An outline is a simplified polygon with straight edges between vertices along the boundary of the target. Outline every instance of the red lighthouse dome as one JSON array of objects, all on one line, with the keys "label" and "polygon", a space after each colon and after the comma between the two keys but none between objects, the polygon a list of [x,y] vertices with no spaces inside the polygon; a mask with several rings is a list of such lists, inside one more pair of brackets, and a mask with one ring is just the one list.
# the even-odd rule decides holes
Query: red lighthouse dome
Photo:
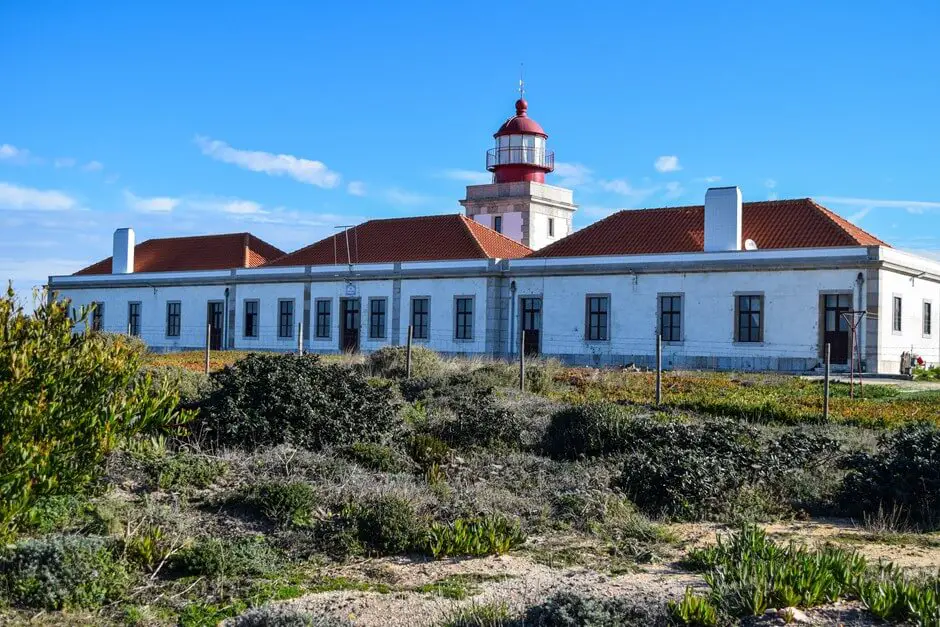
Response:
[{"label": "red lighthouse dome", "polygon": [[528,103],[521,97],[516,103],[516,115],[508,118],[494,135],[496,146],[487,152],[487,169],[495,174],[495,183],[500,183],[530,181],[544,183],[545,174],[554,170],[554,154],[546,149],[547,135],[539,124],[527,115]]}]

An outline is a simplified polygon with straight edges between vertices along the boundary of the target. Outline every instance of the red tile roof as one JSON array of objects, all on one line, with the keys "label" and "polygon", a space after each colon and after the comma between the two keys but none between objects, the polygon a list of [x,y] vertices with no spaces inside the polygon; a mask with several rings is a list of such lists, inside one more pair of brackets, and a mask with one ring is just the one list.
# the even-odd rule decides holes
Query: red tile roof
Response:
[{"label": "red tile roof", "polygon": [[[284,252],[249,233],[228,234],[151,239],[136,245],[134,253],[134,272],[155,272],[215,270],[257,266],[284,255]],[[112,258],[108,257],[75,273],[77,275],[99,275],[112,273]]]},{"label": "red tile roof", "polygon": [[[691,206],[620,211],[534,253],[532,257],[560,257],[698,252],[704,249],[704,206]],[[888,246],[886,243],[857,227],[809,198],[742,203],[742,240],[751,239],[762,249],[808,248],[854,246]]]},{"label": "red tile roof", "polygon": [[[350,260],[354,263],[386,263],[420,261],[502,258],[520,258],[532,253],[529,248],[459,214],[371,220],[350,229],[346,232],[341,232],[268,263],[267,266],[289,266],[343,264]],[[349,255],[346,247],[347,239],[349,244]]]}]

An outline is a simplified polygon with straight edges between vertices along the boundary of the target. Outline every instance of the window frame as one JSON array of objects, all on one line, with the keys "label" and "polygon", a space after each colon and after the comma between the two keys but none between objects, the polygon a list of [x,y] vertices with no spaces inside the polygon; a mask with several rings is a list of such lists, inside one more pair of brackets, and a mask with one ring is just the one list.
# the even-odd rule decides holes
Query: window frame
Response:
[{"label": "window frame", "polygon": [[502,234],[503,220],[503,215],[494,215],[492,224],[493,226],[493,230],[498,233]]},{"label": "window frame", "polygon": [[[471,342],[474,340],[475,328],[475,323],[474,319],[476,311],[474,295],[455,295],[453,303],[454,320],[454,327],[453,338],[455,342]],[[463,301],[469,301],[469,311],[460,312],[460,303]],[[468,336],[464,337],[460,335],[461,328],[470,330]],[[461,323],[462,315],[465,322]]]},{"label": "window frame", "polygon": [[104,303],[99,301],[93,301],[90,303],[91,311],[90,330],[98,332],[102,332],[104,329]]},{"label": "window frame", "polygon": [[892,334],[899,335],[903,335],[903,295],[895,293],[896,294],[892,294],[892,315],[891,319],[892,329]]},{"label": "window frame", "polygon": [[929,299],[923,299],[922,304],[922,314],[923,318],[922,323],[922,337],[927,338],[933,338],[933,301]]},{"label": "window frame", "polygon": [[[409,322],[412,329],[412,340],[415,341],[429,342],[431,330],[431,300],[430,296],[419,295],[410,297],[409,318]],[[426,317],[425,334],[422,336],[417,335],[416,331],[418,325],[415,324],[415,301],[426,301],[426,311],[422,315]]]},{"label": "window frame", "polygon": [[[368,297],[368,309],[369,323],[368,338],[371,340],[385,340],[388,336],[388,297]],[[379,330],[381,335],[373,334],[376,329],[374,317],[377,315],[381,315],[381,328]],[[377,314],[373,309],[374,303],[382,303],[381,312]]]},{"label": "window frame", "polygon": [[[166,301],[165,332],[165,338],[181,338],[182,320],[182,311],[181,300]],[[171,326],[171,319],[175,317],[175,327]],[[176,312],[171,314],[171,308],[175,305],[176,307]],[[171,332],[175,328],[175,333]]]},{"label": "window frame", "polygon": [[548,217],[548,236],[551,237],[555,237],[554,218],[552,217]]},{"label": "window frame", "polygon": [[[685,305],[684,300],[684,293],[678,292],[665,292],[657,294],[657,332],[661,336],[663,344],[683,344],[685,327],[684,320]],[[678,313],[670,310],[669,316],[678,316],[678,339],[671,338],[667,339],[663,326],[663,317],[664,313],[663,306],[663,298],[679,299]],[[670,329],[675,325],[670,324]]]},{"label": "window frame", "polygon": [[[258,339],[260,335],[260,298],[243,299],[243,324],[242,329],[243,333],[242,337],[246,339]],[[253,315],[253,333],[249,333],[249,315]],[[254,305],[255,312],[249,314],[248,309],[249,305]]]},{"label": "window frame", "polygon": [[[291,340],[295,337],[294,330],[294,326],[296,318],[296,299],[292,298],[279,298],[277,301],[277,340]],[[283,316],[285,315],[282,309],[282,305],[290,302],[290,322],[288,326],[288,334],[283,334],[284,326]]]},{"label": "window frame", "polygon": [[[609,343],[611,336],[611,323],[612,299],[610,293],[593,293],[585,295],[584,341],[591,343]],[[591,315],[604,315],[603,338],[592,338],[592,328],[602,329],[600,325],[592,325]],[[591,312],[591,303],[592,299],[604,299],[606,302],[606,310],[602,312]]]},{"label": "window frame", "polygon": [[[314,298],[314,340],[324,340],[329,341],[332,337],[332,298]],[[325,318],[325,335],[321,334],[321,318]],[[326,311],[321,313],[320,309],[320,305],[326,305]]]},{"label": "window frame", "polygon": [[[765,341],[766,317],[766,307],[765,294],[762,292],[736,292],[734,295],[734,316],[733,320],[734,330],[734,343],[745,345],[762,345]],[[758,333],[758,339],[748,339],[746,340],[741,338],[741,298],[758,298],[759,308],[757,312],[759,317],[757,329]],[[751,315],[755,312],[749,307],[746,313]],[[748,324],[749,336],[751,334],[752,325]]]},{"label": "window frame", "polygon": [[[128,330],[127,328],[128,335],[135,337],[141,337],[142,306],[141,301],[129,301],[127,310],[128,318]],[[136,305],[136,316],[132,316],[132,308]],[[136,317],[136,326],[132,322],[133,317]]]}]

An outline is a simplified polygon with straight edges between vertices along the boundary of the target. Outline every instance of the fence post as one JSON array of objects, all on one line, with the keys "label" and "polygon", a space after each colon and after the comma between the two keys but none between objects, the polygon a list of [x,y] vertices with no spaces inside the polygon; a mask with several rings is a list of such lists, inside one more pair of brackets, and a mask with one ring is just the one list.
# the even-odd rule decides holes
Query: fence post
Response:
[{"label": "fence post", "polygon": [[520,329],[519,358],[519,363],[520,391],[525,391],[525,335],[526,331],[524,329]]},{"label": "fence post", "polygon": [[211,336],[212,326],[211,322],[207,324],[206,338],[205,345],[205,374],[208,375],[210,371],[210,354]]},{"label": "fence post", "polygon": [[406,378],[410,380],[412,373],[412,352],[413,330],[413,326],[409,325],[407,329],[406,356]]},{"label": "fence post", "polygon": [[303,344],[303,322],[298,323],[298,355],[303,356],[304,347]]},{"label": "fence post", "polygon": [[656,380],[655,389],[656,405],[658,406],[662,404],[662,336],[658,332],[657,336],[656,349]]},{"label": "fence post", "polygon": [[830,343],[825,343],[825,350],[824,381],[824,396],[823,415],[824,421],[828,422],[829,416],[830,378],[830,352],[831,348]]}]

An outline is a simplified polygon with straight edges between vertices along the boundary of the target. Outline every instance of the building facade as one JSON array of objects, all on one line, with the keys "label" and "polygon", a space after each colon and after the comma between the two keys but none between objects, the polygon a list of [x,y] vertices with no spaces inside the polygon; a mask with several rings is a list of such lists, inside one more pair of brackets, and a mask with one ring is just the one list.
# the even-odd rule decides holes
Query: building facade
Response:
[{"label": "building facade", "polygon": [[49,277],[49,288],[56,296],[92,310],[87,323],[104,331],[137,334],[154,350],[219,349],[330,352],[365,351],[406,343],[410,327],[413,341],[444,353],[512,357],[521,350],[586,365],[652,364],[659,336],[666,367],[803,372],[820,366],[828,343],[834,368],[859,359],[867,372],[898,373],[903,353],[916,353],[929,363],[940,363],[940,264],[897,250],[809,199],[744,203],[737,187],[710,188],[701,206],[622,211],[575,232],[573,192],[543,182],[555,163],[544,131],[529,116],[523,100],[495,135],[496,145],[486,156],[493,183],[468,187],[461,214],[369,221],[288,254],[249,234],[147,240],[137,246],[130,228],[115,232],[114,256],[69,276]]}]

